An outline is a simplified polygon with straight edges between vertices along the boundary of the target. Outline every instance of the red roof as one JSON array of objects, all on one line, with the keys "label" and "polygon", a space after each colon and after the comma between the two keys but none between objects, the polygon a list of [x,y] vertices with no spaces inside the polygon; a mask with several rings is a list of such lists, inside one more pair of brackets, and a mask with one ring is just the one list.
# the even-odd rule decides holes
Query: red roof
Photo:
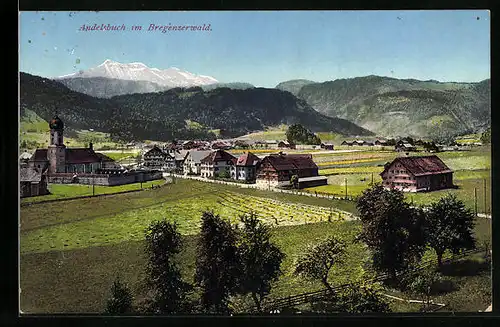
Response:
[{"label": "red roof", "polygon": [[260,160],[256,155],[250,152],[246,152],[237,159],[236,165],[241,166],[255,166]]},{"label": "red roof", "polygon": [[88,148],[66,148],[66,163],[69,164],[75,164],[90,163],[99,162],[101,157],[97,155],[94,151]]},{"label": "red roof", "polygon": [[47,149],[36,149],[35,153],[34,153],[30,159],[30,161],[47,161]]},{"label": "red roof", "polygon": [[265,160],[267,159],[273,167],[277,170],[286,170],[317,169],[318,167],[312,159],[312,155],[308,154],[280,154],[276,155],[270,155],[263,159]]},{"label": "red roof", "polygon": [[419,156],[399,157],[395,159],[392,163],[385,168],[381,175],[385,173],[393,164],[397,162],[402,164],[409,172],[416,176],[438,174],[454,172],[437,156],[433,155],[431,156]]},{"label": "red roof", "polygon": [[[104,162],[110,162],[115,161],[107,156],[101,153],[97,153],[92,150],[88,148],[65,148],[66,158],[66,164],[72,164],[91,163],[103,161]],[[30,161],[48,161],[47,154],[47,149],[37,149],[30,159]]]},{"label": "red roof", "polygon": [[230,161],[232,162],[235,157],[223,150],[216,150],[201,160],[202,163],[207,162],[211,163],[219,161]]}]

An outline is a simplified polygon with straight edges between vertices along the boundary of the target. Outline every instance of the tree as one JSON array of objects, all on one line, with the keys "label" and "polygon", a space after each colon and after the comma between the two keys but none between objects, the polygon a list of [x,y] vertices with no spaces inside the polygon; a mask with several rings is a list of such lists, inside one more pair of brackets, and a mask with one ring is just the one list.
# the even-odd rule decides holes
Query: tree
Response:
[{"label": "tree", "polygon": [[405,202],[403,192],[396,190],[386,190],[378,183],[364,191],[357,201],[357,206],[362,224],[362,230],[357,239],[365,242],[372,252],[373,266],[377,271],[389,273],[394,281],[398,272],[403,271],[416,262],[420,261],[425,250],[424,219],[422,210],[417,208],[411,208],[409,204]]},{"label": "tree", "polygon": [[303,276],[304,277],[315,280],[319,280],[328,290],[333,291],[332,287],[328,281],[328,275],[333,266],[343,261],[346,250],[346,246],[344,241],[334,236],[330,236],[324,240],[314,245],[308,247],[308,249],[296,260],[294,274]]},{"label": "tree", "polygon": [[133,309],[132,306],[133,297],[130,290],[127,285],[122,283],[118,275],[115,279],[111,288],[111,297],[107,301],[106,309],[106,313],[115,315],[122,314],[131,313]]},{"label": "tree", "polygon": [[312,304],[313,311],[324,313],[342,312],[351,313],[386,313],[391,312],[389,305],[383,296],[378,285],[374,284],[354,284],[346,287],[341,290],[335,295],[331,295],[323,301],[320,301]]},{"label": "tree", "polygon": [[290,179],[290,183],[293,188],[298,189],[299,184],[298,183],[299,178],[298,175],[292,175]]},{"label": "tree", "polygon": [[238,285],[238,279],[241,272],[241,266],[237,246],[237,237],[236,232],[229,222],[221,219],[219,215],[216,215],[212,212],[204,212],[202,215],[202,224],[197,246],[197,250],[195,280],[196,284],[201,287],[201,305],[207,312],[224,313],[229,313],[229,296],[235,293]]},{"label": "tree", "polygon": [[278,279],[279,275],[282,273],[280,267],[285,255],[277,246],[270,241],[271,236],[269,227],[258,220],[257,216],[253,212],[248,215],[242,215],[240,219],[244,226],[240,232],[239,252],[241,257],[242,269],[241,276],[239,282],[239,293],[246,294],[250,293],[259,311],[261,311],[261,304],[264,297],[269,294],[272,282]]},{"label": "tree", "polygon": [[190,290],[192,286],[182,280],[181,273],[174,260],[176,255],[180,252],[182,244],[181,236],[177,229],[177,225],[164,220],[152,222],[146,230],[146,245],[145,249],[148,259],[146,270],[146,283],[150,289],[152,297],[148,302],[149,311],[154,313],[167,314],[183,313],[189,311],[188,308],[187,294]]},{"label": "tree", "polygon": [[300,124],[294,124],[289,127],[286,132],[287,141],[292,144],[302,144],[321,145],[321,139],[316,135],[305,128]]},{"label": "tree", "polygon": [[436,253],[438,261],[438,265],[442,267],[442,257],[445,251],[449,250],[456,254],[465,249],[471,249],[475,248],[476,242],[474,238],[474,223],[475,217],[473,212],[465,207],[464,203],[453,194],[448,194],[439,200],[431,204],[429,209],[426,213],[425,218],[426,218],[425,225],[428,245],[434,249]]},{"label": "tree", "polygon": [[424,268],[424,269],[411,273],[404,277],[403,284],[406,291],[407,292],[413,295],[418,296],[422,299],[423,305],[424,310],[430,306],[430,297],[436,284],[442,280],[442,277],[431,268]]},{"label": "tree", "polygon": [[224,170],[226,169],[223,170],[219,173],[217,177],[224,179],[226,179],[230,178],[230,174],[229,174],[228,170]]},{"label": "tree", "polygon": [[490,144],[491,142],[491,127],[488,128],[488,129],[481,134],[480,141],[484,144]]}]

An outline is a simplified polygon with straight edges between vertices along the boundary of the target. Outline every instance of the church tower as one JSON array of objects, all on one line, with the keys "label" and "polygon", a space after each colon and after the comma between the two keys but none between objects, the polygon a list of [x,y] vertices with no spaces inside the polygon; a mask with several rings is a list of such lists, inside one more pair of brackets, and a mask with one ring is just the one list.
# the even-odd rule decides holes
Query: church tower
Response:
[{"label": "church tower", "polygon": [[66,148],[63,142],[63,137],[64,125],[61,119],[57,115],[49,122],[50,132],[50,142],[48,148],[47,154],[47,158],[49,162],[49,173],[65,173]]}]

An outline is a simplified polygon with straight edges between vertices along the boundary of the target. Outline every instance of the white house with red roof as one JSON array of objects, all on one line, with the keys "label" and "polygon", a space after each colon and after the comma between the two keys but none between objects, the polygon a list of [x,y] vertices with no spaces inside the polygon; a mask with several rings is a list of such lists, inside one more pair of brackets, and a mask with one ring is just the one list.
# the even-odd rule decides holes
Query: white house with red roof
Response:
[{"label": "white house with red roof", "polygon": [[234,156],[223,150],[219,149],[210,153],[210,154],[201,160],[201,176],[206,178],[219,176],[225,173],[228,177],[230,176],[231,166],[235,165],[237,160]]},{"label": "white house with red roof", "polygon": [[231,173],[231,178],[238,180],[252,181],[256,179],[256,170],[258,166],[261,161],[256,155],[250,152],[246,152],[240,156],[236,161],[235,165],[232,165],[230,169]]}]

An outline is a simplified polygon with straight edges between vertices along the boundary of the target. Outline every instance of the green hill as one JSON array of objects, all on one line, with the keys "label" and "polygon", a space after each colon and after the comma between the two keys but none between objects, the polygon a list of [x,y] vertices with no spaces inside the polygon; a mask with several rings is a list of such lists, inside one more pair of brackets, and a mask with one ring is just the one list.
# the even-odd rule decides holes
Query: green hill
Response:
[{"label": "green hill", "polygon": [[255,88],[240,90],[222,88],[206,91],[199,87],[185,89],[177,88],[155,93],[140,93],[117,96],[108,99],[98,98],[74,91],[56,81],[24,73],[20,73],[20,87],[21,117],[26,117],[29,110],[35,113],[43,120],[48,120],[56,113],[63,119],[69,129],[93,129],[97,131],[110,133],[111,137],[126,140],[170,140],[176,138],[197,138],[212,139],[216,136],[209,130],[220,129],[223,136],[240,136],[252,131],[263,130],[268,126],[299,123],[315,132],[320,131],[339,133],[345,135],[372,135],[371,132],[343,119],[328,117],[317,112],[304,101],[296,98],[290,93],[275,89]]},{"label": "green hill", "polygon": [[411,135],[419,137],[432,137],[447,134],[459,134],[470,133],[482,130],[491,124],[490,79],[477,83],[468,83],[440,82],[432,80],[426,81],[421,81],[413,79],[399,79],[377,76],[358,77],[358,78],[342,79],[321,83],[313,83],[302,86],[297,96],[305,101],[318,111],[329,116],[347,119],[380,135],[389,136]]}]

